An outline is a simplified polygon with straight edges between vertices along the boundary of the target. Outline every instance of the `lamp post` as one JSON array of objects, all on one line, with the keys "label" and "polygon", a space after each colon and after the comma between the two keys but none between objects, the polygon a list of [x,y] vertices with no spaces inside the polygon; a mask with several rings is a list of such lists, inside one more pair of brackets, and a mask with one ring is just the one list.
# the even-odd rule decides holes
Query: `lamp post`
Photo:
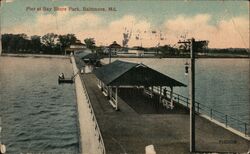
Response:
[{"label": "lamp post", "polygon": [[[204,40],[200,41],[195,41],[195,40],[193,37],[191,40],[185,41],[180,41],[177,43],[186,43],[190,44],[190,67],[189,84],[189,96],[190,100],[189,104],[190,108],[190,152],[195,152],[195,51],[195,47],[199,46],[203,46],[209,41]],[[189,66],[187,62],[185,65],[185,75],[187,75],[188,74]]]},{"label": "lamp post", "polygon": [[190,139],[190,152],[194,152],[195,150],[195,58],[194,49],[193,51],[195,41],[192,37],[191,41],[190,50],[190,77],[190,85],[189,89],[190,93],[190,132],[191,130]]},{"label": "lamp post", "polygon": [[[179,41],[178,43],[189,43],[190,45],[190,67],[189,84],[189,94],[190,100],[189,104],[190,108],[190,152],[195,152],[195,56],[193,48],[194,48],[195,39],[193,38],[189,41],[182,41],[184,42]],[[189,72],[188,71],[189,67],[187,62],[185,65],[185,74],[186,76]]]}]

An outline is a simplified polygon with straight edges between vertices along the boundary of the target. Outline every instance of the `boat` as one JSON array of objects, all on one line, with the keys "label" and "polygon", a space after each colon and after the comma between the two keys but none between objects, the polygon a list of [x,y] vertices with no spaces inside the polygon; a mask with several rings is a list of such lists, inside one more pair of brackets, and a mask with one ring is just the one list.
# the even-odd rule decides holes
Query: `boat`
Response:
[{"label": "boat", "polygon": [[73,78],[60,78],[59,76],[58,81],[59,84],[64,83],[73,83],[73,81],[74,83]]}]

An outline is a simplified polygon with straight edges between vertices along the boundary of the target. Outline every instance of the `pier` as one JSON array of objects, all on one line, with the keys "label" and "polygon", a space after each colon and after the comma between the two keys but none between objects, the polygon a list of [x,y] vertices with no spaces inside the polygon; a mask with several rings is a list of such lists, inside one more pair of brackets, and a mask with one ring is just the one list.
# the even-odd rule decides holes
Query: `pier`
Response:
[{"label": "pier", "polygon": [[[86,153],[92,150],[98,150],[98,153],[145,153],[145,147],[149,145],[154,145],[156,153],[189,153],[189,112],[187,108],[181,105],[176,105],[173,110],[167,109],[162,106],[156,98],[156,100],[146,96],[143,96],[139,89],[134,89],[134,91],[120,90],[116,99],[119,101],[119,110],[115,110],[110,104],[109,99],[103,94],[98,86],[98,81],[96,77],[92,72],[87,74],[80,74],[78,75],[75,83],[78,88],[78,91],[84,91],[84,98],[78,97],[78,112],[79,117],[80,129],[87,132],[81,134],[85,134],[85,136],[81,136],[82,153]],[[250,149],[250,141],[233,133],[214,123],[200,116],[196,116],[196,151],[201,153],[208,152],[222,152],[245,153]],[[76,64],[78,68],[74,68],[80,70],[84,65],[76,56]],[[130,98],[126,97],[127,92],[130,92]],[[92,128],[87,128],[86,124],[94,127]],[[84,113],[82,112],[89,112],[89,116]],[[91,117],[89,121],[85,118]],[[85,114],[85,116],[80,116],[81,114]],[[79,105],[83,106],[79,109]],[[90,137],[92,133],[94,137]],[[80,99],[84,99],[85,101],[79,100]],[[78,85],[80,83],[83,85]]]}]

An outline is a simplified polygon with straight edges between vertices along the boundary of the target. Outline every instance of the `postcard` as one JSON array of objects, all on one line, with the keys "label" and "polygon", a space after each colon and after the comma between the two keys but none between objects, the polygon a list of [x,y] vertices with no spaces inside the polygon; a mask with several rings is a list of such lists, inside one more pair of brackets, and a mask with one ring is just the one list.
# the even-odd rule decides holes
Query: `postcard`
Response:
[{"label": "postcard", "polygon": [[136,154],[221,153],[250,153],[250,65],[249,0],[216,0],[212,1],[190,0],[92,0],[0,0],[0,124],[0,154],[47,154],[53,153],[80,154]]}]

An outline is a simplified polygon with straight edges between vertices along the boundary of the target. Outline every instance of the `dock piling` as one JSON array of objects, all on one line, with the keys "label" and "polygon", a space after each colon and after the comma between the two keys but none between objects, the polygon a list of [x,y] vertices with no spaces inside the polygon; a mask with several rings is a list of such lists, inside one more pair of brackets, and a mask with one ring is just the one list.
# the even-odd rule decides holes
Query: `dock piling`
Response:
[{"label": "dock piling", "polygon": [[210,115],[211,121],[213,118],[212,119],[213,114],[213,109],[210,109]]},{"label": "dock piling", "polygon": [[228,123],[227,115],[225,115],[225,125],[227,128],[227,121]]},{"label": "dock piling", "polygon": [[200,104],[200,103],[197,103],[197,111],[199,114]]},{"label": "dock piling", "polygon": [[247,123],[244,123],[245,129],[245,136],[247,136]]}]

